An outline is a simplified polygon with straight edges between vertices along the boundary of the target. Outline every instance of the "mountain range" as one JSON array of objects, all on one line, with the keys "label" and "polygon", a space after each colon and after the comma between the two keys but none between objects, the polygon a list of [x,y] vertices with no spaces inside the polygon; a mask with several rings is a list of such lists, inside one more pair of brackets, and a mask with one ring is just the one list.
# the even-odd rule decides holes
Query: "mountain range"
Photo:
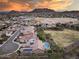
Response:
[{"label": "mountain range", "polygon": [[58,17],[56,16],[61,17],[59,16],[65,17],[66,15],[66,17],[79,18],[79,11],[64,11],[60,12],[48,9],[44,8],[45,9],[34,9],[34,10],[29,12],[25,11],[17,11],[13,10],[6,12],[8,11],[4,12],[0,12],[0,14],[5,15],[5,14],[8,15],[15,14],[13,15],[19,14],[17,15],[21,14],[24,15],[25,14],[26,15],[38,17],[55,17],[53,16]]}]

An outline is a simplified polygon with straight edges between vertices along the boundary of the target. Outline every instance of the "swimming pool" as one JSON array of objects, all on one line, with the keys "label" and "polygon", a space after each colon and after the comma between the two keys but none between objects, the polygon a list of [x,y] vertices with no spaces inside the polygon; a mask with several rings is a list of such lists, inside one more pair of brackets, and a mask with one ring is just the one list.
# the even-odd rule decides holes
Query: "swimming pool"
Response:
[{"label": "swimming pool", "polygon": [[48,42],[44,42],[44,48],[46,49],[50,49],[50,44]]}]

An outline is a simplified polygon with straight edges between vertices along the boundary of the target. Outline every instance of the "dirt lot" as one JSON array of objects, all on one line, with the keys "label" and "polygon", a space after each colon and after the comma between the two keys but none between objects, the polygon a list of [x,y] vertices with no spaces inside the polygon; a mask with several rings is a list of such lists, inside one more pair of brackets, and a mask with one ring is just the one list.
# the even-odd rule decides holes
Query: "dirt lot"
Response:
[{"label": "dirt lot", "polygon": [[53,31],[49,30],[45,30],[45,33],[47,33],[51,34],[52,38],[53,40],[54,38],[54,42],[60,47],[65,47],[71,44],[75,41],[79,40],[79,32],[77,31],[65,29],[64,31],[55,31],[51,30]]}]

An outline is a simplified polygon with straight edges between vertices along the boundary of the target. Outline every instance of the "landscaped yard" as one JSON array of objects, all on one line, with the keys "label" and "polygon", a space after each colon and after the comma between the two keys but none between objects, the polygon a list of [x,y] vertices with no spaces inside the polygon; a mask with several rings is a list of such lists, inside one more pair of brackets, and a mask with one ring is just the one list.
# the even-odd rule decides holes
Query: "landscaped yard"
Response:
[{"label": "landscaped yard", "polygon": [[79,32],[77,31],[65,29],[64,31],[56,31],[50,30],[46,30],[43,32],[51,34],[52,38],[53,40],[54,38],[54,42],[60,47],[65,47],[73,43],[74,41],[79,40]]}]

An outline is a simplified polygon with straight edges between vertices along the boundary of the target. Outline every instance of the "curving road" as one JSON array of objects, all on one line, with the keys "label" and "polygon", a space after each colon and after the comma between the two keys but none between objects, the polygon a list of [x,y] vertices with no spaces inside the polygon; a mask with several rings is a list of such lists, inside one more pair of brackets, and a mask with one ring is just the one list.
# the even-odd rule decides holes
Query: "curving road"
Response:
[{"label": "curving road", "polygon": [[21,28],[19,29],[6,41],[0,48],[0,55],[4,55],[9,54],[14,52],[19,48],[19,44],[14,42],[14,41],[17,37],[18,36],[19,36]]}]

